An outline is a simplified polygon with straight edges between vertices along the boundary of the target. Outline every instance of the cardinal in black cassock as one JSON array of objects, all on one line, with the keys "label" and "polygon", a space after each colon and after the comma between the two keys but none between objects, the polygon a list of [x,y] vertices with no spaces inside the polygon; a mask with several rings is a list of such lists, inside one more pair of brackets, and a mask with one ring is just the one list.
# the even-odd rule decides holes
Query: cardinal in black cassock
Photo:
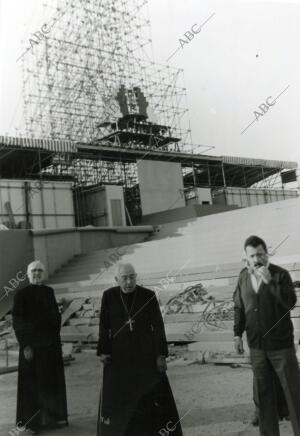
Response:
[{"label": "cardinal in black cassock", "polygon": [[13,317],[13,326],[20,348],[19,359],[17,403],[16,421],[19,427],[24,427],[33,434],[45,427],[54,427],[63,423],[68,425],[65,378],[60,337],[61,318],[55,298],[53,289],[42,284],[44,273],[44,265],[37,260],[28,265],[27,274],[31,285],[16,291],[12,313]]},{"label": "cardinal in black cassock", "polygon": [[104,365],[103,372],[103,383],[100,397],[97,436],[157,436],[169,433],[173,436],[183,436],[176,406],[166,372],[166,358],[168,354],[168,350],[163,322],[158,302],[154,291],[136,285],[136,274],[132,264],[118,264],[116,280],[119,286],[108,289],[103,294],[101,306],[99,340],[97,354]]}]

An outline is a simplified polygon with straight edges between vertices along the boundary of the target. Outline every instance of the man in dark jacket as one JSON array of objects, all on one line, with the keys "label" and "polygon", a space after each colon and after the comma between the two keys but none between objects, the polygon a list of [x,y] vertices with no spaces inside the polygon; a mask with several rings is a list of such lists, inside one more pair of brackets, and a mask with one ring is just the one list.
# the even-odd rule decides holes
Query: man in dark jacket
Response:
[{"label": "man in dark jacket", "polygon": [[136,274],[132,264],[119,264],[117,268],[116,279],[118,286],[109,289],[104,292],[101,305],[99,339],[97,354],[104,365],[103,374],[103,383],[99,408],[98,425],[98,436],[153,436],[164,435],[171,432],[173,436],[182,436],[181,426],[176,407],[166,372],[166,359],[168,351],[163,321],[155,292],[136,285]]},{"label": "man in dark jacket", "polygon": [[256,236],[250,236],[245,242],[244,246],[247,265],[240,273],[236,289],[234,293],[234,340],[235,348],[238,353],[243,353],[242,333],[246,331],[250,353],[250,357],[256,385],[257,399],[259,411],[259,418],[260,434],[264,436],[280,436],[274,387],[273,370],[276,372],[286,397],[291,421],[295,436],[300,436],[300,373],[295,351],[294,343],[293,326],[290,316],[290,312],[296,304],[296,296],[292,281],[288,272],[280,267],[269,263],[266,244],[262,239]]}]

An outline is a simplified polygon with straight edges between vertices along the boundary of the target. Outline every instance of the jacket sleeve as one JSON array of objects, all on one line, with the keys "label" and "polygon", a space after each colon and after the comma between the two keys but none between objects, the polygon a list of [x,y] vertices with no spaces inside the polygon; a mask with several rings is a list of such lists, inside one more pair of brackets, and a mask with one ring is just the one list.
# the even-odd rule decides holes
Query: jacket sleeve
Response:
[{"label": "jacket sleeve", "polygon": [[234,332],[234,336],[239,336],[241,337],[245,329],[245,314],[244,305],[241,296],[241,278],[240,276],[235,290],[233,295],[234,309],[234,324],[233,328]]},{"label": "jacket sleeve", "polygon": [[269,288],[270,292],[274,295],[277,301],[284,309],[288,311],[292,309],[296,305],[297,299],[293,283],[290,275],[288,271],[282,270],[279,274],[275,274],[269,284]]},{"label": "jacket sleeve", "polygon": [[164,324],[159,305],[159,304],[156,296],[154,292],[151,298],[150,304],[151,310],[151,322],[153,329],[155,345],[156,353],[157,356],[164,355],[162,356],[168,357],[168,349],[165,331]]},{"label": "jacket sleeve", "polygon": [[34,340],[33,342],[34,334],[34,327],[32,322],[28,318],[28,312],[26,309],[26,301],[21,293],[17,292],[14,296],[14,300],[12,312],[13,326],[15,333],[17,339],[20,346],[23,348],[27,346],[33,346]]},{"label": "jacket sleeve", "polygon": [[110,317],[109,312],[108,297],[106,292],[104,292],[102,297],[100,314],[99,331],[99,337],[97,349],[97,355],[106,354],[111,355],[112,352],[111,335]]}]

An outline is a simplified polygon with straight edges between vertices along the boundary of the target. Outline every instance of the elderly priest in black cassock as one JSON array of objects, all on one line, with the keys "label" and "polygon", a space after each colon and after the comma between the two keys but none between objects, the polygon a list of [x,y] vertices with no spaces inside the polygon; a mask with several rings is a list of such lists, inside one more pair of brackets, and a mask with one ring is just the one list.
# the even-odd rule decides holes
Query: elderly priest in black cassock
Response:
[{"label": "elderly priest in black cassock", "polygon": [[99,339],[97,354],[104,365],[103,372],[103,383],[100,397],[98,421],[98,436],[155,436],[171,434],[175,436],[183,436],[176,406],[166,372],[166,359],[168,352],[164,326],[158,302],[155,293],[148,289],[136,285],[136,274],[132,264],[118,264],[116,278],[118,285],[107,290],[103,293],[101,308]]},{"label": "elderly priest in black cassock", "polygon": [[55,298],[53,289],[43,284],[44,272],[45,268],[41,262],[35,261],[28,265],[27,273],[30,284],[15,293],[12,313],[13,317],[13,325],[20,348],[19,357],[17,408],[16,419],[18,428],[25,428],[28,433],[35,434],[45,428],[51,428],[68,423],[65,379],[60,336],[61,318]]}]

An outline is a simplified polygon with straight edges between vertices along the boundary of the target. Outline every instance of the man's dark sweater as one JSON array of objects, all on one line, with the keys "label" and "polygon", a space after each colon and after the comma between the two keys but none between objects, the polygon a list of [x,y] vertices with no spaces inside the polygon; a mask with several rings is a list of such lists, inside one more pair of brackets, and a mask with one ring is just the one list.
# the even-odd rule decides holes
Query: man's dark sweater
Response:
[{"label": "man's dark sweater", "polygon": [[270,264],[269,269],[272,279],[268,284],[261,283],[257,293],[253,290],[250,274],[246,267],[241,271],[239,276],[238,283],[233,296],[234,302],[234,336],[241,336],[246,330],[249,348],[258,349],[269,351],[289,348],[294,345],[293,325],[290,316],[290,311],[296,303],[297,299],[292,281],[289,272],[278,266]]}]

